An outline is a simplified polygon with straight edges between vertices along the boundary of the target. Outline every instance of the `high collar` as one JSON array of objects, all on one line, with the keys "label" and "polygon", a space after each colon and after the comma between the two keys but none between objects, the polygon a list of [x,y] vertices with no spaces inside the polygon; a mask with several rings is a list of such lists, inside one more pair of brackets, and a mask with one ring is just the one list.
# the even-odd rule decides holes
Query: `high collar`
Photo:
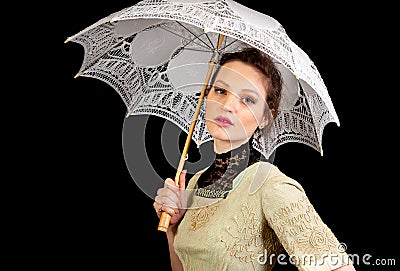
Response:
[{"label": "high collar", "polygon": [[213,162],[201,175],[198,180],[198,189],[196,192],[197,195],[205,197],[226,197],[233,186],[233,181],[237,175],[247,167],[260,160],[260,154],[252,148],[251,141],[247,141],[247,142],[232,150],[222,153],[217,153]]},{"label": "high collar", "polygon": [[233,160],[237,159],[241,160],[245,159],[249,157],[250,147],[250,145],[248,141],[236,148],[223,153],[216,153],[216,155],[213,163],[217,164],[222,163],[229,164],[231,160]]}]

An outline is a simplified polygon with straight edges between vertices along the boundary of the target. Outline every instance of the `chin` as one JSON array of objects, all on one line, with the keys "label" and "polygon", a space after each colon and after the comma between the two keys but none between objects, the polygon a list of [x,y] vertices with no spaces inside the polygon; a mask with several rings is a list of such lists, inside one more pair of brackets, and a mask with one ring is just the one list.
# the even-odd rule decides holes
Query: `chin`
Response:
[{"label": "chin", "polygon": [[218,125],[212,122],[207,122],[207,128],[209,132],[214,139],[222,140],[227,141],[225,140],[230,140],[230,137],[225,128],[221,127]]},{"label": "chin", "polygon": [[216,140],[234,142],[243,141],[243,142],[249,139],[244,135],[231,134],[227,132],[227,130],[217,125],[213,125],[213,127],[208,128],[209,132],[215,141]]}]

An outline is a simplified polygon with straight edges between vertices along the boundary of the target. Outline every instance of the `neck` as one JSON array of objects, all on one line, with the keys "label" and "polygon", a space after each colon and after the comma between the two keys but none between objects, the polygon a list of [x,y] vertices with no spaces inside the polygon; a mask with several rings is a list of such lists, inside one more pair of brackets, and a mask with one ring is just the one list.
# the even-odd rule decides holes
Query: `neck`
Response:
[{"label": "neck", "polygon": [[214,149],[215,153],[219,154],[228,152],[229,151],[233,150],[241,146],[248,141],[248,139],[241,141],[226,141],[215,139],[214,140]]}]

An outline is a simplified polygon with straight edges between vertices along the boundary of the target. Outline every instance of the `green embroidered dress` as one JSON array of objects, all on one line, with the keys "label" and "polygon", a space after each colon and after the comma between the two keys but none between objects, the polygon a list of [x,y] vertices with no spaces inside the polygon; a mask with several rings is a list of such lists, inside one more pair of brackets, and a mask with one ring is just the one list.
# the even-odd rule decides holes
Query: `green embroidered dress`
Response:
[{"label": "green embroidered dress", "polygon": [[[216,270],[242,271],[247,270],[271,270],[274,264],[295,264],[299,270],[331,270],[352,262],[346,252],[342,250],[339,242],[326,224],[322,221],[307,197],[301,185],[296,181],[285,175],[275,166],[268,162],[260,160],[255,151],[246,144],[227,154],[217,154],[215,161],[210,167],[199,172],[190,179],[187,188],[188,209],[178,227],[174,242],[175,250],[187,271]],[[289,256],[282,254],[284,248]]]}]

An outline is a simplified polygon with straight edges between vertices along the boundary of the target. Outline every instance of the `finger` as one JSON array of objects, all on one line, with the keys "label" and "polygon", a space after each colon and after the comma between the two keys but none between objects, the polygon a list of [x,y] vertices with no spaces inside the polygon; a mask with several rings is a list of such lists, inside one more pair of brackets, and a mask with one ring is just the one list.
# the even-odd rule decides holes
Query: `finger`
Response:
[{"label": "finger", "polygon": [[164,206],[167,206],[174,209],[179,208],[180,208],[181,204],[181,203],[177,195],[173,193],[171,193],[167,196],[161,195],[160,196],[156,196],[155,200],[158,204],[158,206],[159,208],[161,204],[164,204]]},{"label": "finger", "polygon": [[158,216],[162,215],[161,214],[161,212],[165,212],[169,214],[171,216],[175,215],[179,213],[179,209],[165,203],[159,204],[161,203],[155,202],[154,201],[153,205],[156,211]]},{"label": "finger", "polygon": [[175,181],[170,178],[167,178],[164,183],[164,188],[167,188],[175,192],[179,191],[179,187],[175,184]]},{"label": "finger", "polygon": [[180,196],[179,191],[173,191],[168,188],[162,188],[157,191],[157,194],[155,198],[155,201],[161,204],[162,203],[166,204],[171,205],[171,203],[175,203],[171,206],[175,207],[176,206],[180,206]]},{"label": "finger", "polygon": [[153,203],[153,207],[156,211],[160,211],[159,210],[161,206],[161,204],[155,201]]},{"label": "finger", "polygon": [[161,217],[163,205],[158,203],[158,202],[155,201],[153,204],[154,210],[155,208],[156,213],[159,218]]},{"label": "finger", "polygon": [[186,181],[186,176],[187,170],[185,169],[180,172],[179,181],[179,188],[181,189],[185,189]]},{"label": "finger", "polygon": [[162,204],[162,211],[167,213],[171,216],[173,216],[177,214],[178,212],[179,214],[179,209],[177,208],[173,208],[164,204],[163,206]]},{"label": "finger", "polygon": [[[159,189],[157,192],[158,195],[166,196],[171,195],[171,199],[172,197],[171,193],[175,193],[176,197],[175,201],[178,202],[181,197],[181,192],[185,187],[185,178],[186,170],[181,178],[183,178],[182,183],[183,181],[183,188],[180,188],[179,185],[179,181],[181,180],[178,180],[178,187],[176,184],[171,178],[167,178],[165,181],[164,188]],[[182,204],[178,204],[179,207]]]}]

